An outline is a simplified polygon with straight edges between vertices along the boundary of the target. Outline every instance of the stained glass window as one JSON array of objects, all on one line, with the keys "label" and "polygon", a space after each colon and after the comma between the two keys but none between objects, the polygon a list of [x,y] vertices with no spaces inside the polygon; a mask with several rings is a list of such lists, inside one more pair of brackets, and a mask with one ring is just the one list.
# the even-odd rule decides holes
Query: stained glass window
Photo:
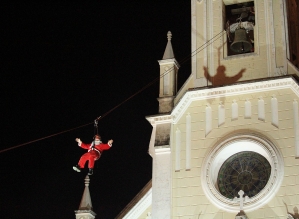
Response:
[{"label": "stained glass window", "polygon": [[219,171],[217,182],[220,193],[224,196],[231,199],[238,197],[238,193],[241,189],[245,192],[244,196],[252,197],[259,193],[266,185],[269,179],[271,172],[271,166],[267,159],[261,155],[254,152],[246,151],[244,152],[240,152],[230,157],[224,162]]}]

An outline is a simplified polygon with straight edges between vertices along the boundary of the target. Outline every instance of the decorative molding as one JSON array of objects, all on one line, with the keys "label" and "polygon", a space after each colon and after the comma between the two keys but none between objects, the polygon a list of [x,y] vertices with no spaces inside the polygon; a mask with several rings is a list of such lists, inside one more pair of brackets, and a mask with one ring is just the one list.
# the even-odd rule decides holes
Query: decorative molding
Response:
[{"label": "decorative molding", "polygon": [[186,117],[186,166],[186,170],[190,170],[191,168],[191,117],[189,112]]},{"label": "decorative molding", "polygon": [[150,124],[154,125],[159,124],[163,124],[167,123],[172,122],[172,115],[154,115],[152,116],[147,116],[146,118],[150,123]]},{"label": "decorative molding", "polygon": [[193,101],[202,100],[207,100],[215,98],[228,97],[261,92],[272,91],[276,91],[282,89],[291,89],[299,98],[299,87],[297,83],[291,76],[287,76],[287,77],[256,81],[252,82],[243,83],[221,87],[213,88],[203,88],[205,89],[200,88],[197,90],[191,90],[186,93],[174,108],[171,114],[172,115],[173,123],[176,124]]},{"label": "decorative molding", "polygon": [[[274,29],[273,16],[270,16],[273,14],[272,1],[273,0],[265,0],[264,3],[264,18],[266,34],[266,41],[265,39],[267,50],[267,64],[268,76],[274,76],[270,74],[273,72],[275,72],[274,70],[276,65],[275,62],[275,54],[274,35]],[[274,64],[272,62],[273,60]]]},{"label": "decorative molding", "polygon": [[264,97],[259,97],[258,104],[258,120],[265,121],[265,104],[263,98]]},{"label": "decorative molding", "polygon": [[176,149],[175,154],[175,171],[179,171],[180,169],[180,161],[181,145],[181,132],[177,127],[176,134],[176,142],[175,151]]},{"label": "decorative molding", "polygon": [[295,157],[298,158],[299,158],[299,118],[298,114],[299,112],[298,108],[298,104],[297,100],[294,100],[293,103],[294,120],[293,118],[294,122],[294,130],[295,146]]},{"label": "decorative molding", "polygon": [[[206,1],[208,20],[206,16],[206,22],[204,23],[208,23],[208,26],[206,26],[207,32],[206,37],[207,35],[206,39],[212,39],[214,36],[214,11],[213,4],[215,3],[214,1],[206,0]],[[207,57],[208,67],[209,71],[214,73],[215,72],[214,59],[214,41],[211,41],[207,47]]]},{"label": "decorative molding", "polygon": [[206,124],[206,132],[205,134],[206,136],[211,132],[212,128],[212,110],[210,106],[208,105],[207,105],[205,110],[206,116],[206,122],[205,120]]},{"label": "decorative molding", "polygon": [[224,105],[222,101],[221,100],[218,106],[218,127],[219,127],[225,123],[225,109]]},{"label": "decorative molding", "polygon": [[[201,181],[205,195],[214,205],[228,212],[235,212],[239,210],[239,205],[235,202],[221,195],[215,186],[219,169],[225,160],[235,153],[243,151],[252,151],[260,154],[268,160],[271,166],[271,175],[267,184],[261,192],[253,197],[250,198],[244,202],[244,211],[253,211],[270,201],[278,190],[282,182],[284,173],[284,166],[283,159],[281,154],[274,144],[264,137],[253,132],[240,132],[240,133],[227,136],[219,141],[219,142],[209,153],[205,158],[203,165],[201,176]],[[236,147],[238,143],[242,144],[242,147]]]},{"label": "decorative molding", "polygon": [[231,108],[232,106],[232,116],[231,114],[232,118],[232,121],[235,120],[239,119],[238,118],[238,104],[234,98]]},{"label": "decorative molding", "polygon": [[160,65],[170,65],[174,64],[178,69],[180,66],[176,59],[174,58],[172,59],[168,59],[160,60],[158,61]]},{"label": "decorative molding", "polygon": [[[190,51],[196,51],[197,47],[197,26],[196,13],[197,7],[196,9],[197,4],[196,0],[192,0],[191,3],[191,48],[192,50]],[[191,67],[192,69],[192,74],[194,74],[194,80],[196,80],[197,76],[197,53],[196,53],[191,57],[192,63]],[[199,2],[199,3],[203,0],[201,0],[197,2]],[[191,77],[188,78],[188,79],[189,80]]]},{"label": "decorative molding", "polygon": [[251,102],[248,100],[246,100],[245,103],[245,111],[244,115],[245,119],[251,119],[252,114],[251,109]]},{"label": "decorative molding", "polygon": [[169,154],[170,152],[170,147],[168,146],[169,147],[165,147],[161,146],[163,147],[155,147],[155,151],[156,155],[161,154],[159,155],[164,154]]},{"label": "decorative molding", "polygon": [[74,212],[76,213],[75,217],[76,215],[76,219],[94,219],[96,214],[92,211],[90,210],[79,210]]},{"label": "decorative molding", "polygon": [[276,127],[279,128],[278,117],[278,102],[276,97],[274,96],[276,95],[273,95],[271,101],[271,110],[272,120],[271,124]]},{"label": "decorative molding", "polygon": [[150,188],[147,192],[134,206],[122,219],[128,219],[135,218],[139,218],[146,209],[151,206],[152,202],[152,188]]}]

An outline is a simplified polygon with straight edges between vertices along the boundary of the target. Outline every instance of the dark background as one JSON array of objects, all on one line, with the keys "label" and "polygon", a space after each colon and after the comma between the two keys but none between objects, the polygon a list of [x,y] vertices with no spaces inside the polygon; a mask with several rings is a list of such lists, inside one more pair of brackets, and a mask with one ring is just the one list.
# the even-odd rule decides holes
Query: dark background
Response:
[{"label": "dark background", "polygon": [[[123,102],[159,76],[159,65],[157,61],[162,59],[167,42],[167,31],[173,31],[172,43],[177,62],[191,56],[191,9],[190,0],[145,1],[70,1],[30,3],[26,2],[11,3],[2,3],[1,46],[2,61],[1,68],[1,119],[2,125],[0,150],[20,146],[0,153],[0,171],[1,175],[0,196],[0,218],[75,218],[74,210],[78,209],[84,189],[84,179],[87,172],[87,168],[80,174],[71,169],[78,161],[85,150],[78,147],[74,138],[78,137],[85,142],[90,142],[94,134],[93,120],[97,117],[103,115],[122,103],[99,121],[99,132],[105,144],[110,138],[114,140],[113,147],[97,161],[94,173],[91,177],[90,186],[93,209],[97,214],[97,218],[108,219],[113,218],[123,209],[151,178],[152,158],[147,154],[152,127],[144,116],[158,114],[158,105],[159,85],[158,81],[151,86],[128,101]],[[190,59],[181,65],[179,72],[179,88],[190,74]]]}]

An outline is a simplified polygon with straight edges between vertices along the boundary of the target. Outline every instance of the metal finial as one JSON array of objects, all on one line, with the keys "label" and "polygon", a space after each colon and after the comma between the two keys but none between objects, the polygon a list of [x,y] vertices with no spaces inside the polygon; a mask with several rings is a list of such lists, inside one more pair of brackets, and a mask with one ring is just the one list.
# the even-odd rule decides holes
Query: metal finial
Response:
[{"label": "metal finial", "polygon": [[88,175],[85,177],[85,186],[88,187],[90,182],[90,179]]},{"label": "metal finial", "polygon": [[170,41],[172,37],[172,35],[171,31],[168,31],[167,36],[168,40]]}]

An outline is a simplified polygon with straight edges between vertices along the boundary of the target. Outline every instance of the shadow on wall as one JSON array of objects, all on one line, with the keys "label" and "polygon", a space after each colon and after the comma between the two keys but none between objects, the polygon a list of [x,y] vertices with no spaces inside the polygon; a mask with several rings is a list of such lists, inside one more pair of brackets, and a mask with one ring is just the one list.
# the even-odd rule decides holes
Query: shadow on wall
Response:
[{"label": "shadow on wall", "polygon": [[294,219],[299,219],[299,217],[298,208],[296,207],[293,208],[294,213],[292,213],[288,212],[288,214],[289,218]]},{"label": "shadow on wall", "polygon": [[[203,68],[204,72],[204,76],[212,85],[213,86],[220,86],[232,84],[238,81],[242,76],[246,69],[241,69],[240,72],[235,75],[236,76],[230,77],[226,76],[225,71],[226,71],[226,67],[223,65],[219,65],[216,73],[214,76],[211,76],[208,71],[208,68],[204,66]],[[226,101],[226,100],[225,96],[221,96],[219,100],[221,102],[219,102],[222,106]],[[215,101],[215,99],[210,99],[208,100],[209,104],[212,104],[213,101]]]},{"label": "shadow on wall", "polygon": [[205,78],[213,85],[211,86],[220,86],[225,85],[232,84],[238,81],[242,76],[246,69],[241,69],[240,72],[235,75],[236,76],[230,77],[226,76],[225,71],[226,71],[226,67],[223,65],[219,65],[216,73],[214,76],[211,76],[208,71],[207,67],[203,66],[204,74]]},{"label": "shadow on wall", "polygon": [[294,213],[289,212],[288,209],[287,205],[284,201],[284,206],[285,204],[287,212],[288,216],[287,219],[299,219],[298,207],[297,209],[296,205],[293,209],[293,211]]}]

